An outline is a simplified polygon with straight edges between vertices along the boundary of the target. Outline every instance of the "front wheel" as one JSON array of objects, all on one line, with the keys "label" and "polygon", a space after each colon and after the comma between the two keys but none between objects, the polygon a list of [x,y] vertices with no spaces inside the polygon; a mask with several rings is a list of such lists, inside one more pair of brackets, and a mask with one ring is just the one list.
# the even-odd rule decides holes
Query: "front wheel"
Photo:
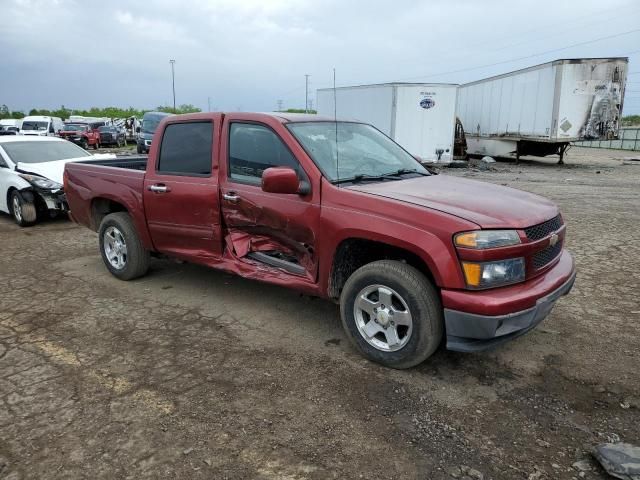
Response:
[{"label": "front wheel", "polygon": [[31,197],[31,199],[27,198],[17,190],[14,190],[11,195],[10,204],[11,212],[14,219],[17,224],[22,227],[28,227],[34,225],[37,220],[37,211],[35,203]]},{"label": "front wheel", "polygon": [[113,275],[122,280],[131,280],[146,274],[150,261],[150,255],[141,242],[129,214],[124,212],[118,212],[107,215],[102,221],[99,230],[99,240],[101,255],[106,266]]},{"label": "front wheel", "polygon": [[389,367],[401,369],[417,365],[433,354],[441,343],[443,332],[443,313],[438,293],[430,281],[418,269],[399,261],[383,260],[370,263],[360,268],[350,276],[345,285],[340,298],[341,317],[346,334],[354,345],[369,359]]}]

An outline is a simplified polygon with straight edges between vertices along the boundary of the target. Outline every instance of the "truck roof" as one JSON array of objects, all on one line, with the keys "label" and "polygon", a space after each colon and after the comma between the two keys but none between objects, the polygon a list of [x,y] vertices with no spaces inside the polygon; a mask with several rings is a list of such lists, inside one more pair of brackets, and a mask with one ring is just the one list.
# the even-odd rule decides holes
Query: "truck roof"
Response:
[{"label": "truck roof", "polygon": [[247,120],[253,120],[258,121],[263,120],[268,117],[276,119],[282,123],[331,121],[335,121],[333,117],[314,114],[279,112],[202,112],[200,113],[194,113],[175,115],[170,116],[170,121],[179,120],[200,120],[211,119],[215,115],[231,115],[241,117]]}]

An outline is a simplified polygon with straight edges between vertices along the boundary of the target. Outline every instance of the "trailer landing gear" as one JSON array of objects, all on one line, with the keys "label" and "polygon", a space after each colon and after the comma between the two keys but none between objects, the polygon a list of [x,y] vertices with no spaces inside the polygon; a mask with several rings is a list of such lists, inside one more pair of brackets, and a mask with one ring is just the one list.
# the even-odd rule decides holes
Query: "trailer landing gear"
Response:
[{"label": "trailer landing gear", "polygon": [[569,145],[568,143],[562,143],[564,144],[560,144],[558,153],[559,155],[559,159],[558,164],[560,165],[564,165],[563,157]]}]

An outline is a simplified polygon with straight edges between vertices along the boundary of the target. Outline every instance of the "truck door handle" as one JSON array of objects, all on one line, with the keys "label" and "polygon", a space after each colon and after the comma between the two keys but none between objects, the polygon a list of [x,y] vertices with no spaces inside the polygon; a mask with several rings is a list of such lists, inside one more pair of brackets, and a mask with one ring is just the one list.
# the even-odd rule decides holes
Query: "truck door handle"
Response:
[{"label": "truck door handle", "polygon": [[148,187],[148,191],[149,190],[156,193],[166,193],[170,191],[170,188],[165,185],[161,184],[155,184],[157,185],[152,185]]},{"label": "truck door handle", "polygon": [[224,193],[223,195],[223,199],[233,203],[237,203],[239,201],[240,197],[234,192],[230,192],[228,193]]}]

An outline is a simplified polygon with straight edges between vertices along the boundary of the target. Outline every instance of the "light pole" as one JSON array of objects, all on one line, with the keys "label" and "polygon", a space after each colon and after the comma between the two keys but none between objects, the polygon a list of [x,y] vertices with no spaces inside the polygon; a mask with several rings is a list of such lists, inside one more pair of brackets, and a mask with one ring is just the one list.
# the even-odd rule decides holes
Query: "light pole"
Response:
[{"label": "light pole", "polygon": [[308,89],[309,79],[310,75],[309,74],[305,74],[305,113],[308,113]]},{"label": "light pole", "polygon": [[175,67],[175,61],[174,59],[170,59],[169,61],[171,65],[172,77],[172,82],[173,102],[173,112],[176,113],[176,109],[175,90],[175,70],[174,65]]}]

